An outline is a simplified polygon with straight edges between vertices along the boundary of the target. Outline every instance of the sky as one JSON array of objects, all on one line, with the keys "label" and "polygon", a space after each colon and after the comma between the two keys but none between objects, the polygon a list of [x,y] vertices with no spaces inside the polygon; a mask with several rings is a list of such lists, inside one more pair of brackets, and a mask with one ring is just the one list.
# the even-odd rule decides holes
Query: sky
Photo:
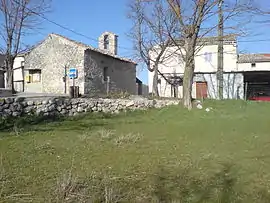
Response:
[{"label": "sky", "polygon": [[[130,39],[127,35],[132,23],[127,17],[128,10],[127,5],[130,0],[53,0],[52,5],[51,12],[46,15],[47,18],[55,22],[84,35],[88,37],[84,37],[67,30],[43,19],[42,25],[38,32],[28,37],[24,43],[32,45],[44,39],[50,33],[57,33],[78,41],[97,47],[97,38],[105,31],[110,31],[117,34],[119,37],[119,55],[125,57],[131,58],[135,52],[132,49],[133,46]],[[245,37],[240,37],[238,45],[240,51],[246,53],[270,53],[270,15],[269,18],[269,23],[265,23],[263,24],[259,23],[249,26],[251,32],[249,36]],[[137,75],[143,82],[147,84],[147,70],[138,67]],[[269,0],[260,0],[260,5],[270,6]],[[254,20],[259,21],[264,19],[260,17]]]}]

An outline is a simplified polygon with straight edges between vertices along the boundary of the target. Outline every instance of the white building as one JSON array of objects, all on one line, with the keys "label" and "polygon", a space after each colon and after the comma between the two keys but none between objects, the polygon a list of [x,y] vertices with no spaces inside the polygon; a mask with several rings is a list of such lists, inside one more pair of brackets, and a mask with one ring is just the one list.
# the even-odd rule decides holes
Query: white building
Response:
[{"label": "white building", "polygon": [[[270,95],[270,54],[238,54],[236,37],[230,35],[224,37],[224,45],[223,49],[224,53],[224,72],[223,76],[224,80],[224,84],[223,95],[224,99],[247,99],[255,93],[262,92]],[[218,37],[210,37],[208,38],[199,39],[195,61],[195,68],[192,91],[192,98],[210,98],[214,99],[218,98],[217,81],[217,67]],[[159,82],[158,86],[160,97],[182,97],[182,81],[184,73],[184,63],[182,58],[183,50],[180,54],[175,46],[171,46],[166,50],[164,58],[166,58],[162,64],[159,64]],[[152,93],[153,76],[153,72],[149,72],[148,76],[149,86],[149,92]],[[151,58],[155,57],[156,52],[151,52]]]},{"label": "white building", "polygon": [[257,93],[264,93],[268,95],[270,95],[270,54],[247,54],[243,55],[239,55],[237,66],[237,71],[242,72],[244,80],[243,79],[245,96],[247,99]]},{"label": "white building", "polygon": [[[201,39],[198,43],[197,52],[195,58],[195,73],[193,82],[192,95],[193,98],[218,98],[216,71],[217,73],[217,65],[218,37],[210,37]],[[181,83],[184,73],[184,64],[181,55],[175,46],[172,46],[167,49],[165,54],[171,55],[168,59],[165,55],[166,60],[158,67],[160,72],[158,88],[161,97],[182,97],[182,85]],[[238,71],[237,60],[238,59],[237,52],[237,44],[236,37],[231,35],[224,37],[224,98],[244,98],[244,94],[243,73]],[[153,73],[149,72],[148,76],[149,86],[149,92],[152,92]],[[177,78],[180,83],[176,85],[171,83]],[[155,52],[151,52],[151,57],[155,57]]]},{"label": "white building", "polygon": [[[25,58],[24,60],[24,55],[19,55],[15,58],[13,66],[13,77],[14,87],[15,91],[19,92],[23,92],[24,90],[24,82],[23,84],[24,79],[23,70],[24,64]],[[4,80],[5,86],[6,88],[6,72],[4,75]]]}]

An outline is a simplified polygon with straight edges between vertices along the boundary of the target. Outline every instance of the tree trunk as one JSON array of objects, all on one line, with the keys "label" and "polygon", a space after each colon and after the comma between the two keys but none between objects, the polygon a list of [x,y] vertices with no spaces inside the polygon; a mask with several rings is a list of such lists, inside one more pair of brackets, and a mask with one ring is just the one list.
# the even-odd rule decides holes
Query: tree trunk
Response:
[{"label": "tree trunk", "polygon": [[185,65],[185,69],[183,81],[183,106],[189,110],[193,109],[192,108],[192,86],[193,82],[194,68],[194,59],[190,60],[187,61]]},{"label": "tree trunk", "polygon": [[153,88],[152,86],[153,91],[153,95],[159,97],[158,86],[158,71],[156,67],[155,67],[154,71],[153,82]]},{"label": "tree trunk", "polygon": [[8,58],[6,61],[6,87],[7,89],[11,89],[13,94],[14,93],[15,93],[14,89],[13,76],[13,68],[14,60],[12,58]]}]

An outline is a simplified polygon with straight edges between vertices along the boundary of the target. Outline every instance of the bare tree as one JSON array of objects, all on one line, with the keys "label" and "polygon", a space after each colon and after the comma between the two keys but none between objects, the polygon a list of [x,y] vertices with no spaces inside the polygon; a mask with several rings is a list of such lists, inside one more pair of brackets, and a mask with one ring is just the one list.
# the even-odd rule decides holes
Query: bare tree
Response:
[{"label": "bare tree", "polygon": [[153,1],[145,0],[138,0],[131,2],[129,6],[130,11],[129,13],[129,17],[133,22],[133,26],[129,34],[129,35],[133,42],[137,57],[145,64],[150,72],[154,72],[153,79],[153,85],[152,87],[154,96],[159,96],[158,87],[158,78],[159,72],[158,68],[159,64],[163,63],[171,55],[164,54],[167,48],[171,43],[170,38],[167,32],[173,32],[176,27],[176,23],[175,18],[169,10],[167,5],[165,4],[163,0],[157,0]]},{"label": "bare tree", "polygon": [[[215,31],[218,25],[217,16],[219,12],[218,7],[222,0],[193,0],[189,1],[173,0],[167,0],[168,3],[172,11],[178,20],[179,26],[178,33],[169,33],[174,44],[178,46],[184,61],[185,62],[183,84],[183,106],[191,110],[192,106],[192,95],[191,97],[193,79],[195,66],[195,57],[198,52],[204,45],[203,37],[208,36]],[[231,0],[230,2],[226,4],[226,8],[224,10],[224,22],[230,20],[231,23],[235,19],[240,18],[249,12],[249,16],[252,12],[254,14],[256,10],[252,0],[242,1],[234,0],[236,1]],[[243,30],[238,29],[241,28],[240,23],[234,25],[230,24],[227,28],[237,35]],[[242,25],[248,22],[252,18],[246,18],[244,22],[242,20]],[[218,38],[218,40],[223,40],[222,38]]]},{"label": "bare tree", "polygon": [[6,82],[7,86],[5,87],[13,90],[14,92],[13,81],[13,66],[15,58],[22,52],[26,51],[27,46],[22,43],[22,37],[34,30],[40,24],[40,20],[39,16],[44,15],[48,10],[50,6],[50,0],[0,0],[0,13],[2,21],[0,21],[1,25],[1,33],[4,43],[1,48],[2,53],[6,56],[5,60]]}]

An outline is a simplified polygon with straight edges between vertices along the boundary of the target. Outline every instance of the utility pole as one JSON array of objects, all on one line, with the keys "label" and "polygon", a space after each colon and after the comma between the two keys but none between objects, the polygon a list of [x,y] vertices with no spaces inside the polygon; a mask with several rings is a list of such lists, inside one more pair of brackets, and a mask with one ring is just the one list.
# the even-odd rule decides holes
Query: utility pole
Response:
[{"label": "utility pole", "polygon": [[223,99],[223,66],[224,62],[223,49],[223,34],[224,30],[223,9],[223,4],[224,0],[219,0],[218,7],[218,20],[219,18],[218,27],[218,58],[217,77],[218,83],[217,87],[219,99]]}]

